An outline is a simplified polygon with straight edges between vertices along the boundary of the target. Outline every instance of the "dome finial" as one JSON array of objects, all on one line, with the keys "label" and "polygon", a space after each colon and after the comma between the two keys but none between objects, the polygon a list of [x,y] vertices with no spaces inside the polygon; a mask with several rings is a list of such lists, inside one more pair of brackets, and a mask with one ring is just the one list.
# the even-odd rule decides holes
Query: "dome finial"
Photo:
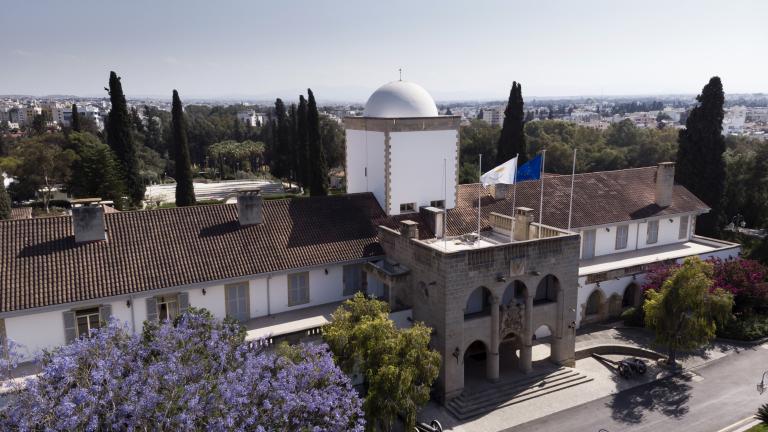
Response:
[{"label": "dome finial", "polygon": [[398,69],[399,73],[399,81],[402,81],[402,68],[400,68]]}]

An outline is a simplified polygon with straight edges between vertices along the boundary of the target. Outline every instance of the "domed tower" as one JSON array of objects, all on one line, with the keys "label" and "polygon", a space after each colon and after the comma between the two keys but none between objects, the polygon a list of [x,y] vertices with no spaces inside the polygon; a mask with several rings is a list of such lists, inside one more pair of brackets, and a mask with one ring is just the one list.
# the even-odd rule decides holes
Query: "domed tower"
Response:
[{"label": "domed tower", "polygon": [[414,83],[400,80],[391,82],[380,87],[369,97],[362,117],[348,117],[344,119],[346,134],[346,173],[348,193],[369,192],[373,194],[387,214],[396,215],[418,211],[423,206],[454,208],[456,200],[456,189],[458,182],[459,116],[440,116],[433,98],[425,89]]}]

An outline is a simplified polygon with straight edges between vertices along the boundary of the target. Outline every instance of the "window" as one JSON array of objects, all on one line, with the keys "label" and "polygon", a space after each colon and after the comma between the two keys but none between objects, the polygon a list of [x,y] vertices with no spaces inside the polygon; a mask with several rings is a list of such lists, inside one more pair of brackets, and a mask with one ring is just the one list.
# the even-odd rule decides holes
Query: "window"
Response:
[{"label": "window", "polygon": [[658,235],[659,223],[658,219],[653,221],[649,221],[647,225],[647,237],[646,244],[655,244],[658,240]]},{"label": "window", "polygon": [[406,203],[404,204],[400,204],[400,213],[404,213],[415,212],[416,203]]},{"label": "window", "polygon": [[444,200],[435,200],[430,202],[430,205],[431,207],[442,208],[440,209],[444,208]]},{"label": "window", "polygon": [[237,283],[225,285],[225,303],[226,315],[238,320],[239,321],[246,321],[250,318],[249,305],[249,286],[248,282]]},{"label": "window", "polygon": [[147,298],[146,300],[147,320],[153,322],[168,320],[172,320],[187,309],[189,305],[189,298],[187,292],[183,292],[176,294],[170,294]]},{"label": "window", "polygon": [[293,306],[308,303],[309,301],[309,287],[308,272],[302,272],[288,275],[288,305]]},{"label": "window", "polygon": [[92,308],[90,309],[80,310],[75,312],[76,326],[77,337],[88,336],[91,330],[100,328],[100,315],[99,308]]},{"label": "window", "polygon": [[628,235],[628,225],[621,225],[617,226],[616,235],[615,245],[615,249],[624,249],[627,247]]},{"label": "window", "polygon": [[351,265],[347,265],[343,267],[343,296],[349,296],[354,294],[357,292],[365,292],[367,287],[367,276],[363,269],[364,264],[355,264]]},{"label": "window", "polygon": [[679,239],[687,239],[688,237],[688,227],[689,217],[690,216],[686,215],[680,218],[679,234]]},{"label": "window", "polygon": [[174,295],[170,296],[160,296],[156,298],[157,310],[157,316],[160,321],[173,320],[179,313],[179,309],[177,296]]},{"label": "window", "polygon": [[594,229],[590,230],[586,230],[582,232],[582,259],[590,259],[594,257],[595,243],[595,238],[596,234]]}]

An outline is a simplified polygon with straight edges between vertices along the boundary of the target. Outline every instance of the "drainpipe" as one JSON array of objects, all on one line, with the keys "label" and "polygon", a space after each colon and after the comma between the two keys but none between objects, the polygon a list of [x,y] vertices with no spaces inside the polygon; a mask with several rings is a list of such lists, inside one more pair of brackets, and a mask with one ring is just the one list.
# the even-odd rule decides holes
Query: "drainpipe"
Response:
[{"label": "drainpipe", "polygon": [[271,275],[268,275],[266,280],[267,286],[267,308],[268,316],[271,316],[271,309],[270,290],[270,283]]},{"label": "drainpipe", "polygon": [[133,294],[129,295],[129,300],[131,305],[130,310],[131,308],[131,321],[132,331],[134,335],[136,334],[135,315],[135,311],[134,313],[135,307],[135,302],[134,304]]}]

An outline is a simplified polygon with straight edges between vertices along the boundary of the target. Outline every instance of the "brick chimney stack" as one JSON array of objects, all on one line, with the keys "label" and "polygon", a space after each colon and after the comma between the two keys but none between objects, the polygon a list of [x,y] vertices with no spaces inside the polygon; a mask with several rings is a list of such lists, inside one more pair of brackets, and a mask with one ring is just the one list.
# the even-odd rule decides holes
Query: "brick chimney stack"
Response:
[{"label": "brick chimney stack", "polygon": [[90,200],[78,200],[75,204],[83,204],[72,208],[72,225],[76,243],[92,242],[97,241],[105,241],[107,237],[103,206],[97,203],[101,199],[94,199]]},{"label": "brick chimney stack", "polygon": [[242,191],[237,194],[237,203],[238,219],[241,226],[246,226],[260,224],[264,222],[263,209],[263,198],[261,195],[260,190],[256,189],[257,190]]}]

